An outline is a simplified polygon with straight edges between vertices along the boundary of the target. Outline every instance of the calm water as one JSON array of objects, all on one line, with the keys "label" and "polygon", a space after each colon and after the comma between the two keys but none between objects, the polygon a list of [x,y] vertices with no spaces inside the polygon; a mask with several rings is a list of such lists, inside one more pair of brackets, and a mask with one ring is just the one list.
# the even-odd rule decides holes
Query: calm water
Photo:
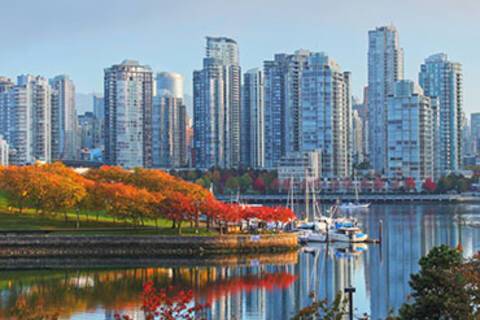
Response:
[{"label": "calm water", "polygon": [[356,289],[354,304],[358,315],[367,312],[375,319],[384,318],[389,309],[398,309],[409,293],[409,275],[418,270],[417,261],[435,245],[444,244],[456,246],[461,240],[465,256],[469,256],[480,249],[480,227],[471,226],[480,221],[480,205],[373,205],[368,214],[356,213],[363,227],[372,238],[378,238],[378,220],[384,220],[384,236],[382,245],[357,246],[354,250],[337,246],[318,245],[309,253],[300,252],[296,253],[221,259],[218,263],[199,266],[194,263],[187,267],[148,267],[132,269],[35,271],[1,272],[0,277],[0,319],[10,319],[15,309],[20,309],[29,314],[47,315],[54,311],[58,312],[62,319],[112,319],[115,311],[126,311],[136,319],[142,319],[140,310],[142,283],[150,279],[156,282],[159,287],[171,284],[179,288],[192,288],[197,300],[210,302],[209,317],[213,319],[289,319],[297,310],[310,302],[309,292],[314,291],[321,297],[332,299],[336,292],[352,284]]}]

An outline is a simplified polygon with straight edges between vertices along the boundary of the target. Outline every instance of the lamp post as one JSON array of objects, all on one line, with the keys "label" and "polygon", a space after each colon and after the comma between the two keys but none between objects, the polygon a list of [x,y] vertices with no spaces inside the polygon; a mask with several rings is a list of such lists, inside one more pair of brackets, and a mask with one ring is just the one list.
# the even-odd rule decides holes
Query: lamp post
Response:
[{"label": "lamp post", "polygon": [[349,319],[352,320],[353,320],[353,293],[357,290],[353,287],[348,287],[344,289],[344,292],[348,294],[349,300]]}]

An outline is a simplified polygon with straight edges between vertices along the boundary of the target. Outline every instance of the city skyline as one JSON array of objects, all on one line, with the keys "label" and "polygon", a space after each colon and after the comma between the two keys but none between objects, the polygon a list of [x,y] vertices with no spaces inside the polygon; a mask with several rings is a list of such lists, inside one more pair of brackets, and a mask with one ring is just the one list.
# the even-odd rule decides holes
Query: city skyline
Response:
[{"label": "city skyline", "polygon": [[[394,24],[399,32],[401,45],[405,52],[405,79],[416,79],[421,64],[427,56],[441,52],[447,53],[452,61],[462,62],[464,68],[465,98],[464,110],[468,113],[475,113],[480,94],[475,91],[476,79],[480,77],[480,64],[476,58],[480,52],[480,47],[469,39],[469,32],[475,15],[471,13],[480,8],[480,4],[470,1],[462,1],[462,6],[446,1],[435,1],[387,3],[377,1],[349,2],[347,7],[344,3],[323,5],[319,2],[307,2],[297,9],[294,4],[276,2],[276,6],[268,5],[268,1],[255,5],[250,0],[236,5],[234,15],[227,15],[233,9],[229,4],[210,1],[197,5],[195,1],[181,4],[141,1],[129,11],[129,23],[125,24],[126,11],[120,0],[114,3],[107,1],[95,5],[91,2],[65,4],[59,1],[47,1],[48,5],[27,1],[23,3],[8,3],[3,6],[9,14],[2,18],[0,24],[4,29],[12,25],[17,26],[4,36],[7,45],[0,53],[2,74],[14,78],[18,74],[30,73],[51,76],[58,74],[68,74],[75,82],[78,93],[101,92],[103,67],[127,59],[135,59],[151,66],[155,71],[175,71],[185,76],[185,93],[192,96],[192,71],[200,68],[203,55],[205,35],[226,36],[235,39],[241,48],[240,61],[243,70],[261,67],[264,60],[279,52],[290,53],[302,48],[317,52],[325,52],[334,57],[343,68],[352,72],[352,93],[361,98],[363,87],[367,82],[367,31],[382,25]],[[167,32],[161,34],[162,41],[155,41],[163,24],[171,25],[174,21],[181,21],[178,28],[169,28]],[[416,16],[422,16],[418,23],[410,19],[410,8],[415,8]],[[20,16],[27,18],[23,24],[14,23]],[[165,50],[165,43],[176,50]],[[342,24],[336,18],[341,12]],[[55,15],[55,19],[49,19],[50,15]],[[304,8],[299,15],[294,14]]]}]

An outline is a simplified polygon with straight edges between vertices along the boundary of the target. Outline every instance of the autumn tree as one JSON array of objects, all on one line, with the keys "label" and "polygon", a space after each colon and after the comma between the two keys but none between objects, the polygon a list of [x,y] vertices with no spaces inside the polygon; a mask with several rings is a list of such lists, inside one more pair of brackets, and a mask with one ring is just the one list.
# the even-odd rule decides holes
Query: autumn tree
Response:
[{"label": "autumn tree", "polygon": [[407,177],[405,180],[405,187],[407,191],[411,191],[415,190],[416,186],[416,183],[413,177]]},{"label": "autumn tree", "polygon": [[430,193],[434,192],[436,190],[437,186],[434,181],[430,178],[427,178],[424,182],[422,187],[423,187],[424,190]]}]

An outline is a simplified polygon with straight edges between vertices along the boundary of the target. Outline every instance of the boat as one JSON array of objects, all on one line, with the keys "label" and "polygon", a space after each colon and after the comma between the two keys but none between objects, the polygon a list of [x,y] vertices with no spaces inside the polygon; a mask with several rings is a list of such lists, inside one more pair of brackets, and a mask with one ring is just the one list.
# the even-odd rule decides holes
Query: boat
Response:
[{"label": "boat", "polygon": [[368,239],[368,234],[363,233],[361,229],[355,226],[338,226],[340,227],[335,227],[329,230],[328,234],[329,240],[333,241],[353,243],[357,243],[366,242]]},{"label": "boat", "polygon": [[345,210],[347,210],[368,209],[370,207],[371,203],[367,202],[368,203],[362,203],[359,201],[358,182],[356,177],[356,173],[354,173],[354,180],[353,185],[354,183],[355,197],[355,201],[353,202],[341,203],[339,206],[340,209]]}]

